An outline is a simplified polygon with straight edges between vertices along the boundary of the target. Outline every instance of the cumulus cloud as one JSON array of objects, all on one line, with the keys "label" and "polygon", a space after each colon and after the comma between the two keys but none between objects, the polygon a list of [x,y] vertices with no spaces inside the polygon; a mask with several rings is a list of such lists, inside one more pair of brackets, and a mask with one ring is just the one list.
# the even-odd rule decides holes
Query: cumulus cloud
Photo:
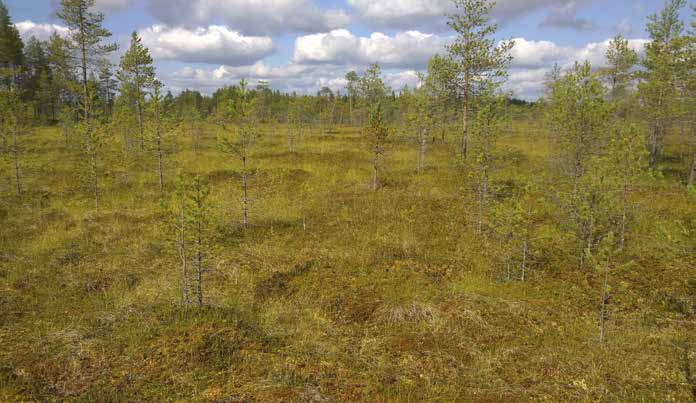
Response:
[{"label": "cumulus cloud", "polygon": [[345,84],[344,75],[351,70],[360,70],[359,66],[305,65],[294,63],[290,63],[280,66],[270,66],[262,62],[257,62],[252,65],[244,66],[223,66],[213,69],[204,69],[188,67],[174,73],[169,78],[167,82],[173,90],[180,90],[188,88],[196,88],[207,94],[224,85],[234,84],[244,78],[253,86],[262,80],[267,81],[274,88],[286,92],[313,93],[324,87],[328,87],[335,91],[343,90]]},{"label": "cumulus cloud", "polygon": [[[339,46],[340,51],[327,50],[321,45],[314,51],[312,46],[302,53],[302,57],[297,56],[288,64],[277,67],[273,67],[261,62],[245,66],[221,66],[215,69],[202,69],[186,68],[174,74],[170,79],[174,89],[197,88],[205,92],[210,92],[222,85],[235,83],[244,77],[253,84],[259,80],[268,80],[274,88],[285,91],[296,91],[300,93],[311,93],[323,87],[329,87],[334,91],[343,90],[345,83],[344,76],[349,70],[363,71],[368,63],[373,62],[362,57],[360,39],[346,32],[339,33],[354,42],[348,42],[349,47]],[[539,96],[542,92],[546,74],[556,62],[564,69],[570,68],[575,61],[590,61],[594,67],[602,67],[606,65],[605,56],[610,40],[592,43],[580,47],[564,47],[549,41],[535,41],[516,37],[516,46],[513,52],[514,57],[509,76],[505,89],[513,92],[516,96],[531,100]],[[384,82],[396,91],[407,85],[411,88],[417,87],[419,83],[418,71],[422,71],[422,67],[414,68],[402,67],[398,64],[390,67],[385,64]],[[641,54],[648,40],[638,39],[631,39],[628,45]],[[347,48],[353,49],[350,53]]]},{"label": "cumulus cloud", "polygon": [[171,26],[203,26],[208,25],[213,21],[218,21],[229,25],[245,35],[272,35],[293,32],[323,32],[346,26],[351,18],[343,11],[338,9],[330,10],[323,10],[318,7],[310,0],[149,0],[149,7],[153,15],[161,21]]},{"label": "cumulus cloud", "polygon": [[[444,22],[445,15],[457,11],[451,0],[348,0],[348,3],[364,21],[373,26],[396,28],[405,28],[426,27],[443,30],[447,28]],[[498,0],[492,14],[493,18],[504,23],[509,20],[542,9],[550,8],[552,14],[564,9],[566,5],[573,5],[571,9],[565,8],[567,13],[575,12],[580,5],[590,0]]]},{"label": "cumulus cloud", "polygon": [[346,30],[342,29],[325,33],[302,36],[296,39],[293,57],[293,62],[312,64],[320,63],[339,64],[368,64],[377,62],[386,67],[423,68],[427,63],[428,59],[438,52],[444,49],[445,39],[433,34],[427,34],[415,31],[400,32],[393,36],[388,36],[381,33],[374,33],[369,37],[358,37]]},{"label": "cumulus cloud", "polygon": [[160,24],[139,31],[144,45],[148,47],[155,59],[174,60],[192,63],[202,63],[236,65],[249,65],[273,53],[273,40],[269,37],[244,36],[223,26],[210,26],[206,28],[187,29],[183,28],[171,28]]},{"label": "cumulus cloud", "polygon": [[41,40],[47,40],[54,32],[62,36],[67,35],[69,31],[68,28],[60,25],[47,23],[37,23],[27,20],[15,24],[23,40],[25,41],[33,36],[34,37]]},{"label": "cumulus cloud", "polygon": [[[515,46],[512,51],[514,68],[536,68],[546,66],[551,66],[556,62],[562,67],[569,67],[576,61],[580,62],[588,61],[595,67],[605,67],[606,60],[605,55],[610,43],[610,38],[602,42],[589,43],[581,48],[567,47],[563,47],[549,41],[539,41],[527,40],[524,38],[514,38]],[[643,52],[644,48],[648,41],[644,39],[631,39],[628,46],[639,53]]]},{"label": "cumulus cloud", "polygon": [[[594,68],[606,67],[606,59],[605,55],[610,43],[610,39],[600,42],[589,43],[582,47],[563,47],[549,41],[534,41],[521,38],[515,38],[516,45],[512,52],[514,58],[512,64],[508,82],[506,88],[513,91],[517,96],[527,99],[534,99],[540,94],[543,88],[546,75],[556,62],[563,69],[568,69],[576,62],[589,61]],[[641,55],[644,51],[645,45],[650,41],[643,39],[631,39],[628,46]]]}]

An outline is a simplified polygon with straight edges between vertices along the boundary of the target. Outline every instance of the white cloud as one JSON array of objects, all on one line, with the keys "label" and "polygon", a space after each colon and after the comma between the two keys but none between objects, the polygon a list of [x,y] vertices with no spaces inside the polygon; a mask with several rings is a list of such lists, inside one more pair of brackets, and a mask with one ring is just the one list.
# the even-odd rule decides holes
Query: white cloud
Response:
[{"label": "white cloud", "polygon": [[[610,43],[610,38],[602,42],[589,43],[583,47],[579,48],[567,47],[560,46],[550,41],[539,41],[527,40],[524,38],[514,38],[515,46],[512,51],[513,59],[513,67],[518,68],[529,68],[548,67],[557,62],[561,67],[569,67],[576,61],[580,62],[588,61],[595,67],[604,67],[606,62],[605,55]],[[642,39],[630,39],[629,46],[638,53],[642,53],[645,45],[649,41]]]},{"label": "white cloud", "polygon": [[240,32],[246,35],[272,35],[290,32],[322,32],[346,26],[351,18],[342,10],[323,10],[319,8],[310,0],[149,0],[150,10],[155,17],[171,26],[195,26],[208,25],[213,21],[220,21],[233,27]]},{"label": "white cloud", "polygon": [[418,31],[400,32],[393,36],[388,36],[381,33],[374,33],[369,37],[358,37],[346,30],[342,29],[325,33],[303,36],[296,39],[293,60],[297,63],[362,64],[368,64],[377,62],[386,67],[423,68],[427,63],[428,59],[438,52],[444,49],[445,39],[433,34],[425,34]]},{"label": "white cloud", "polygon": [[385,84],[389,87],[397,91],[403,89],[406,85],[411,89],[417,88],[421,83],[421,81],[417,71],[411,70],[406,71],[386,74],[384,78]]},{"label": "white cloud", "polygon": [[235,65],[247,65],[255,62],[273,53],[273,40],[269,37],[244,36],[223,26],[210,26],[206,28],[189,29],[181,28],[172,28],[161,25],[155,25],[139,31],[144,45],[148,47],[155,59],[175,60],[184,62]]},{"label": "white cloud", "polygon": [[[344,36],[338,41],[349,39],[349,47],[339,46],[340,52],[333,50],[336,46],[307,47],[300,57],[283,66],[273,67],[261,62],[246,66],[223,66],[209,70],[186,68],[174,74],[171,80],[173,89],[196,88],[206,92],[211,92],[216,88],[226,84],[234,84],[244,77],[253,84],[259,80],[268,80],[274,88],[284,91],[296,91],[300,93],[311,93],[325,86],[335,91],[344,89],[345,83],[344,76],[349,70],[363,71],[370,60],[364,60],[360,39],[368,40],[371,38],[357,38],[346,31],[340,34]],[[505,89],[513,92],[516,96],[531,100],[539,96],[542,92],[546,74],[556,62],[564,69],[571,67],[574,62],[588,60],[595,67],[605,67],[605,54],[609,44],[609,40],[593,43],[580,47],[564,47],[549,41],[535,41],[517,37],[513,63]],[[396,91],[407,85],[411,88],[417,87],[419,83],[418,72],[421,68],[385,67],[384,82]],[[640,53],[648,41],[640,39],[631,39],[628,45]]]},{"label": "white cloud", "polygon": [[27,20],[15,24],[23,40],[25,41],[33,36],[34,37],[41,40],[47,40],[55,32],[62,36],[67,35],[69,31],[68,28],[60,25],[47,23],[37,23]]},{"label": "white cloud", "polygon": [[[374,26],[396,28],[405,28],[428,27],[432,29],[444,30],[448,27],[444,23],[446,13],[453,13],[457,11],[451,0],[348,0],[348,3],[364,21]],[[566,10],[566,16],[573,16],[579,6],[590,0],[498,0],[491,16],[502,23],[540,9],[549,8],[552,15],[559,10]],[[572,4],[572,10],[566,7]]]}]

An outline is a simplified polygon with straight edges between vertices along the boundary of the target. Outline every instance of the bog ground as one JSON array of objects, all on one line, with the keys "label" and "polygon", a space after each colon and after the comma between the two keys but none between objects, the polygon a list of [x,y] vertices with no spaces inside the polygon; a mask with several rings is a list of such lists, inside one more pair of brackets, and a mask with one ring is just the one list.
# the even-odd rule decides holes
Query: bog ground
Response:
[{"label": "bog ground", "polygon": [[[32,138],[26,195],[18,198],[2,188],[0,351],[0,400],[61,400],[102,401],[125,400],[233,401],[430,400],[689,400],[691,388],[684,380],[685,351],[681,343],[693,342],[693,286],[695,199],[669,178],[647,179],[632,196],[642,212],[629,246],[629,260],[611,273],[613,297],[605,344],[597,343],[601,274],[593,270],[567,270],[576,263],[559,252],[557,229],[548,224],[532,244],[530,269],[523,283],[516,265],[509,279],[498,242],[478,236],[474,230],[476,213],[461,179],[467,175],[455,162],[456,137],[430,145],[425,173],[416,176],[417,146],[406,140],[394,142],[385,159],[386,184],[377,192],[370,191],[370,156],[357,129],[343,127],[329,134],[305,131],[290,153],[282,129],[269,127],[249,157],[257,173],[250,182],[250,227],[240,229],[241,199],[238,165],[216,150],[215,128],[208,126],[199,155],[189,151],[185,136],[167,150],[165,176],[169,185],[179,166],[193,167],[211,182],[213,264],[205,274],[205,309],[181,310],[179,262],[174,239],[162,211],[154,156],[141,154],[128,176],[124,167],[110,170],[104,182],[102,209],[95,213],[92,200],[73,176],[71,155],[58,128],[42,128]],[[502,200],[530,176],[545,187],[546,135],[531,121],[516,121],[507,131],[501,144],[496,197]],[[113,167],[125,166],[116,158],[108,162]]]}]

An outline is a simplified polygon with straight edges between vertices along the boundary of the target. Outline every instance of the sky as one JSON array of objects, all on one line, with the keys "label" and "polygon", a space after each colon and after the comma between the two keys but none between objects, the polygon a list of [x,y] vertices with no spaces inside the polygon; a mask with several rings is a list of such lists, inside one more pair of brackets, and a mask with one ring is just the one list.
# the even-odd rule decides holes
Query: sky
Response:
[{"label": "sky", "polygon": [[[341,91],[345,84],[344,75],[351,70],[362,72],[371,63],[378,62],[383,67],[385,82],[395,90],[418,84],[418,72],[425,69],[428,59],[436,53],[442,53],[454,34],[448,27],[444,15],[454,11],[451,0],[95,0],[95,7],[106,14],[105,26],[113,33],[112,40],[120,45],[120,51],[112,58],[115,63],[127,47],[132,32],[137,30],[155,60],[158,77],[174,93],[191,88],[209,94],[219,87],[235,83],[244,77],[252,84],[266,79],[273,88],[287,92],[312,93],[325,86],[335,91]],[[498,0],[491,17],[499,24],[498,39],[514,39],[513,60],[506,88],[518,97],[533,100],[541,94],[545,73],[557,62],[561,67],[569,67],[576,61],[588,60],[596,67],[602,67],[609,39],[620,33],[630,40],[630,46],[640,52],[647,41],[645,26],[647,16],[660,10],[664,0]],[[68,31],[56,16],[59,0],[4,0],[24,40],[32,36],[45,40],[53,31],[64,34]]]}]

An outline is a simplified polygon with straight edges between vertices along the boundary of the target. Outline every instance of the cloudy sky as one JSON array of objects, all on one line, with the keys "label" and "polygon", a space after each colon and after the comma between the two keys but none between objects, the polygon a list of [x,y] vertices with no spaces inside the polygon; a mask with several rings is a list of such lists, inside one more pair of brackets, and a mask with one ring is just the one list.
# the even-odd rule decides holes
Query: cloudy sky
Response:
[{"label": "cloudy sky", "polygon": [[[442,50],[452,34],[448,29],[443,14],[452,11],[451,0],[96,0],[96,6],[107,14],[106,24],[123,50],[127,46],[130,33],[137,29],[155,59],[159,77],[175,92],[188,88],[210,93],[216,88],[246,78],[253,83],[260,79],[268,80],[272,87],[285,91],[313,92],[324,86],[340,91],[345,73],[353,68],[360,73],[369,63],[378,62],[383,66],[387,83],[396,89],[417,83],[417,71],[423,70],[429,58]],[[498,0],[493,16],[500,25],[499,38],[515,38],[514,61],[507,86],[519,97],[533,99],[538,95],[546,71],[555,63],[565,66],[576,60],[589,60],[595,65],[601,65],[608,39],[621,32],[636,50],[641,50],[647,36],[644,28],[646,17],[662,8],[662,0]],[[55,16],[58,0],[4,0],[23,37],[36,36],[45,39],[52,31],[66,32]]]}]

